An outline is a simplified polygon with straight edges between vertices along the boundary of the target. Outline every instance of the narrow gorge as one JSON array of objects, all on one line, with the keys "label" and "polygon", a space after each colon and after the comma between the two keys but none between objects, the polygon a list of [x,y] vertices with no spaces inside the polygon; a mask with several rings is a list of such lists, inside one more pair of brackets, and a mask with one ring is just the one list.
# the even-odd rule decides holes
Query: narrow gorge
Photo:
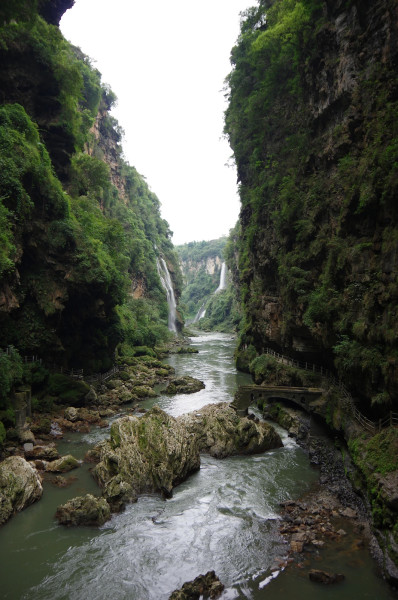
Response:
[{"label": "narrow gorge", "polygon": [[[398,590],[398,192],[398,0],[256,0],[240,14],[240,32],[230,56],[231,70],[225,81],[224,135],[232,148],[240,199],[240,217],[228,236],[176,244],[159,199],[144,175],[127,161],[122,128],[114,116],[117,99],[90,57],[63,37],[59,22],[75,0],[9,0],[0,6],[0,527],[1,599],[134,600],[304,598],[392,600]],[[142,24],[159,57],[159,98],[148,98],[148,105],[165,102],[166,93],[177,100],[173,67],[181,80],[183,64],[163,65],[161,45],[148,23]],[[205,179],[214,204],[225,200],[200,164],[195,177]],[[146,94],[134,61],[127,75],[136,83],[134,94]],[[177,182],[179,156],[165,178]],[[186,115],[196,118],[189,105],[176,126],[187,127]],[[195,25],[181,20],[179,27],[185,33]],[[203,37],[212,29],[211,10]],[[190,189],[185,189],[183,202],[190,203]]]}]

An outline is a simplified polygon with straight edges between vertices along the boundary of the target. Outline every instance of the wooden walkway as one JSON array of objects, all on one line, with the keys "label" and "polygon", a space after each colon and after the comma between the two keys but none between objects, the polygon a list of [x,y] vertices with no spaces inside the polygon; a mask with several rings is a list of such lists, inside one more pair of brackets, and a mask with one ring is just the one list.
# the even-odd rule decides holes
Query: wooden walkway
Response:
[{"label": "wooden walkway", "polygon": [[[327,383],[328,387],[332,386],[338,388],[345,410],[353,416],[363,429],[374,435],[379,432],[384,428],[392,426],[398,427],[398,413],[391,411],[382,419],[376,421],[372,421],[363,415],[356,406],[353,397],[341,381],[336,379],[334,375],[324,367],[307,362],[295,360],[290,357],[280,354],[269,348],[265,348],[264,353],[269,355],[279,362],[286,365],[320,374],[323,380]],[[260,390],[267,390],[274,395],[268,397],[284,399],[289,400],[301,406],[307,410],[304,400],[296,400],[301,397],[299,390],[303,391],[301,398],[306,398],[305,389],[307,393],[311,390],[320,396],[323,390],[316,388],[294,388],[278,386],[253,386],[240,386],[235,395],[235,399],[231,405],[238,411],[240,410],[247,414],[247,409],[251,402],[255,402],[255,397],[260,398]],[[237,399],[241,393],[246,400],[245,401]],[[245,409],[245,405],[248,400],[248,393],[251,400]],[[269,392],[262,392],[264,397]]]}]

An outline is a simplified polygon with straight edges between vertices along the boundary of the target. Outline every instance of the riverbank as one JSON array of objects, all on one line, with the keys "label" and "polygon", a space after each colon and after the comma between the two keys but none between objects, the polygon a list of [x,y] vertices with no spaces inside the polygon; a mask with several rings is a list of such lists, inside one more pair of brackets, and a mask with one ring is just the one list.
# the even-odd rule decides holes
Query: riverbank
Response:
[{"label": "riverbank", "polygon": [[[58,487],[45,479],[42,499],[17,515],[0,529],[0,561],[3,567],[2,592],[5,599],[65,600],[66,594],[69,600],[105,600],[111,596],[116,600],[167,600],[172,592],[201,574],[214,569],[225,587],[224,599],[277,600],[281,595],[299,600],[319,600],[320,589],[309,580],[305,569],[293,566],[286,568],[282,576],[268,581],[277,565],[286,559],[288,545],[280,533],[282,501],[299,501],[317,485],[320,473],[310,465],[307,453],[279,427],[284,446],[266,453],[247,457],[232,457],[220,460],[204,455],[200,470],[175,489],[172,498],[166,501],[154,496],[143,496],[100,528],[66,528],[58,526],[54,518],[57,507],[78,495],[100,493],[89,471],[92,465],[82,462],[80,467],[63,477],[68,480],[68,487]],[[250,382],[249,376],[237,372],[233,363],[235,340],[226,334],[203,334],[192,340],[193,347],[199,350],[199,354],[172,354],[166,361],[174,369],[176,377],[189,373],[205,382],[205,388],[193,394],[164,395],[160,390],[157,397],[140,400],[139,407],[146,411],[156,404],[173,417],[194,411],[200,412],[206,404],[231,401],[236,387]],[[383,581],[374,576],[366,548],[359,548],[357,555],[362,569],[345,567],[351,546],[350,531],[340,538],[345,554],[328,544],[324,550],[332,553],[329,560],[336,572],[346,572],[346,581],[328,590],[328,600],[351,600],[364,592],[379,600],[391,600],[391,592]],[[81,462],[89,449],[109,436],[109,429],[93,425],[90,432],[64,431],[64,437],[55,443],[60,455],[72,454]],[[298,593],[297,576],[303,589]]]},{"label": "riverbank", "polygon": [[[358,471],[351,458],[343,439],[335,435],[319,420],[297,409],[282,407],[278,403],[265,408],[265,416],[282,425],[309,455],[309,460],[319,471],[319,482],[315,488],[297,501],[282,503],[282,522],[280,530],[289,547],[287,564],[306,568],[309,574],[313,565],[322,561],[322,554],[328,554],[329,547],[350,543],[353,554],[361,548],[367,548],[376,563],[378,576],[386,577],[385,555],[375,535],[370,504],[362,489],[354,486],[353,482],[358,481]],[[387,573],[392,589],[396,589],[396,583],[394,565],[390,564]],[[325,577],[323,583],[338,582],[337,573],[329,573],[331,579]]]}]

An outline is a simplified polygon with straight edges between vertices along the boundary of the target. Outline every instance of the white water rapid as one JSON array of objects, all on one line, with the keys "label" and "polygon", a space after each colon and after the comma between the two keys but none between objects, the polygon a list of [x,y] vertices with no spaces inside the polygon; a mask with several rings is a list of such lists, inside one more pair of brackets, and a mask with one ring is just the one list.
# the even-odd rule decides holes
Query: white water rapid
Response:
[{"label": "white water rapid", "polygon": [[170,274],[165,261],[162,257],[157,259],[157,268],[161,283],[166,292],[167,297],[167,301],[169,309],[168,322],[168,327],[170,331],[177,332],[176,319],[176,303],[173,285]]}]

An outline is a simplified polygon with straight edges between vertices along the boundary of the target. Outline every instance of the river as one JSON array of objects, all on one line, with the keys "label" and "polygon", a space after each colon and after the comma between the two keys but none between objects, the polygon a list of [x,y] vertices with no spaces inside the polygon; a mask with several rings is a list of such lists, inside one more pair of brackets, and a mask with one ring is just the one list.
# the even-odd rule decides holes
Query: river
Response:
[{"label": "river", "polygon": [[[309,465],[308,456],[280,429],[284,444],[283,448],[260,455],[219,460],[203,456],[201,470],[175,489],[172,499],[164,501],[157,497],[144,497],[100,528],[66,529],[57,525],[54,515],[57,506],[68,499],[86,492],[99,493],[86,464],[68,475],[77,478],[70,487],[61,489],[47,483],[41,500],[13,518],[0,530],[0,598],[17,600],[167,600],[172,591],[201,573],[214,569],[226,587],[221,600],[244,599],[275,599],[314,600],[390,599],[395,597],[387,585],[375,575],[375,567],[366,548],[352,550],[353,537],[346,536],[344,546],[333,545],[322,556],[314,554],[312,565],[304,569],[292,566],[272,580],[269,569],[286,555],[286,546],[278,534],[279,502],[297,498],[316,484],[319,473]],[[238,384],[248,383],[248,376],[237,373],[233,365],[234,339],[228,334],[201,334],[191,342],[199,350],[199,354],[169,356],[168,362],[175,367],[177,374],[189,374],[204,381],[207,388],[192,395],[163,396],[143,403],[147,409],[155,403],[174,416],[200,408],[209,402],[230,401]],[[67,434],[58,445],[60,451],[82,458],[89,446],[108,435],[106,430],[95,429],[89,434]],[[325,562],[334,571],[346,573],[346,581],[335,586],[321,587],[308,581],[308,568],[322,568]]]}]

